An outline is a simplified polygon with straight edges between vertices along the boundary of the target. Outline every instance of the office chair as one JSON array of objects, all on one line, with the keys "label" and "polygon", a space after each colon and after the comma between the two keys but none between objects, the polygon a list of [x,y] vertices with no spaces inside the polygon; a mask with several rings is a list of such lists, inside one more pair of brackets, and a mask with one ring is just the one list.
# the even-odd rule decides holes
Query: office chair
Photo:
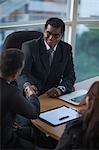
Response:
[{"label": "office chair", "polygon": [[16,48],[21,49],[22,43],[23,43],[30,40],[38,38],[44,34],[38,31],[17,31],[15,32],[14,32],[8,35],[5,40],[3,44],[3,50],[10,48]]},{"label": "office chair", "polygon": [[[15,32],[14,32],[8,35],[5,40],[3,44],[3,50],[5,50],[9,48],[16,48],[21,49],[22,43],[23,43],[30,40],[38,38],[43,35],[43,33],[38,31],[17,31]],[[17,82],[16,81],[13,81],[10,83],[14,85],[17,86]]]}]

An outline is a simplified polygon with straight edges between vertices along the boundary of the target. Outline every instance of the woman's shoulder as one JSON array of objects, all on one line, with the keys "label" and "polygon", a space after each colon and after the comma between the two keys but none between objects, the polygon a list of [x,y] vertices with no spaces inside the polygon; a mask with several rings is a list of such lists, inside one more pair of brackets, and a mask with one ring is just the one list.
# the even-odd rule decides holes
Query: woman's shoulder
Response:
[{"label": "woman's shoulder", "polygon": [[82,128],[82,124],[80,120],[73,120],[73,121],[68,123],[67,125],[66,123],[66,127],[62,136],[59,141],[58,146],[57,144],[56,150],[60,150],[63,149],[61,150],[70,149],[74,149],[72,148],[76,149],[80,148],[80,145],[82,145],[82,140],[81,136],[82,138],[81,133],[82,129],[80,128]]},{"label": "woman's shoulder", "polygon": [[66,125],[63,135],[63,139],[65,137],[66,139],[66,137],[70,138],[70,142],[71,141],[75,139],[79,139],[79,135],[81,137],[83,133],[82,130],[82,121],[80,120],[72,120],[74,121],[70,122],[67,124]]},{"label": "woman's shoulder", "polygon": [[71,121],[66,124],[66,128],[70,130],[70,129],[74,129],[78,128],[76,129],[82,128],[82,119],[77,119],[72,121]]}]

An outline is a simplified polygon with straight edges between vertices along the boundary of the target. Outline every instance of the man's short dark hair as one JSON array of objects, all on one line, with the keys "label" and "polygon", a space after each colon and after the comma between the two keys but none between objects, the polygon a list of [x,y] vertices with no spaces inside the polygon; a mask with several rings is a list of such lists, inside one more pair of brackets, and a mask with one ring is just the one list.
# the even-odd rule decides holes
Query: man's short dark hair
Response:
[{"label": "man's short dark hair", "polygon": [[61,27],[61,32],[64,36],[65,28],[65,24],[62,19],[55,17],[51,18],[50,18],[46,21],[45,26],[45,30],[49,24],[50,25],[53,27],[57,28]]},{"label": "man's short dark hair", "polygon": [[21,50],[14,48],[9,48],[11,49],[7,49],[0,54],[0,71],[2,75],[7,77],[11,75],[12,75],[18,71],[19,68],[20,70],[23,65],[24,55],[24,54]]}]

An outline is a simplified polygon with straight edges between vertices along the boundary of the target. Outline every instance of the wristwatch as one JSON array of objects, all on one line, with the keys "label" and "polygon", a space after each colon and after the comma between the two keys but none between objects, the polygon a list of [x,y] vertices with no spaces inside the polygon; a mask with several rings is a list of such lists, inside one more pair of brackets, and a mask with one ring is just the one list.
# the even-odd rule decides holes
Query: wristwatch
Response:
[{"label": "wristwatch", "polygon": [[66,90],[65,86],[58,86],[58,90],[59,88],[62,92],[63,94]]}]

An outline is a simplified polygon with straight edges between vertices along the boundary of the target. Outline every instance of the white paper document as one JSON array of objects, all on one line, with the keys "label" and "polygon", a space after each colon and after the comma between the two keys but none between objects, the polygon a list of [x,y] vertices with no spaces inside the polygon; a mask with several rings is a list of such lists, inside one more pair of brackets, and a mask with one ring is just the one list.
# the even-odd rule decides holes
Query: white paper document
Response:
[{"label": "white paper document", "polygon": [[83,89],[82,89],[75,91],[69,94],[66,94],[59,97],[59,99],[63,100],[70,103],[77,105],[79,105],[82,99],[84,98],[88,91]]},{"label": "white paper document", "polygon": [[75,110],[66,106],[62,106],[45,112],[43,112],[40,114],[40,118],[44,120],[42,121],[44,121],[54,126],[56,126],[67,122],[78,118],[82,115],[81,114]]}]

